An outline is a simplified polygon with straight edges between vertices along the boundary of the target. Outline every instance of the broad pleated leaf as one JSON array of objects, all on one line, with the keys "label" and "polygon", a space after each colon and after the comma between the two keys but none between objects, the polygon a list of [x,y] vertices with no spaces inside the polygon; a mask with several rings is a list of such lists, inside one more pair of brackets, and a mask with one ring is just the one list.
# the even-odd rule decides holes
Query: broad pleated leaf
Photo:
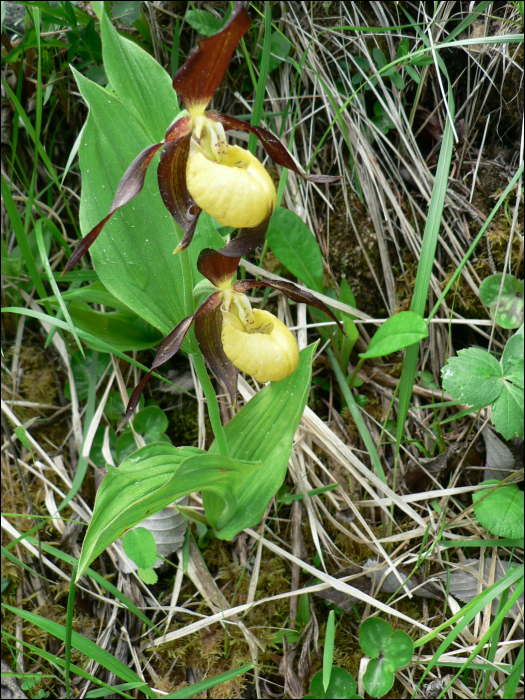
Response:
[{"label": "broad pleated leaf", "polygon": [[[255,395],[225,427],[230,456],[235,459],[250,461],[260,460],[261,466],[256,469],[250,478],[241,485],[237,494],[237,511],[225,526],[215,525],[217,536],[221,539],[230,540],[244,528],[255,526],[262,518],[268,503],[284,481],[292,447],[294,435],[303,413],[310,388],[312,358],[318,343],[301,350],[299,364],[296,370],[284,380],[272,383]],[[209,523],[217,523],[223,510],[222,501],[208,491],[202,495]],[[214,442],[209,452],[217,454],[217,446]]]},{"label": "broad pleated leaf", "polygon": [[[156,178],[157,155],[148,171],[143,191],[108,222],[90,251],[100,280],[111,293],[166,335],[185,315],[181,286],[182,269],[180,260],[172,254],[182,235],[160,198]],[[149,146],[148,138],[136,120],[112,94],[76,73],[79,88],[90,109],[79,151],[80,164],[82,175],[82,197],[80,209],[81,231],[88,232],[107,215],[119,183],[126,169],[139,153]]]},{"label": "broad pleated leaf", "polygon": [[98,491],[92,519],[84,541],[78,569],[77,580],[81,577],[91,562],[126,531],[154,513],[158,512],[178,498],[196,491],[212,490],[222,504],[218,518],[219,524],[232,517],[238,507],[238,492],[245,480],[251,478],[260,465],[236,460],[232,458],[208,454],[194,448],[176,448],[166,443],[155,443],[139,450],[128,457],[118,469],[108,466],[109,470]]}]

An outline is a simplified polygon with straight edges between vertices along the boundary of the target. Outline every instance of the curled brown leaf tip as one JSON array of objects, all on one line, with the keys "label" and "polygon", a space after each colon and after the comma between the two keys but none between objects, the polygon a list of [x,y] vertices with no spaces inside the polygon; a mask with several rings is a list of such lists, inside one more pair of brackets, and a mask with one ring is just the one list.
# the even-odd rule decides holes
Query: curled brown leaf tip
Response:
[{"label": "curled brown leaf tip", "polygon": [[201,251],[198,258],[197,267],[198,271],[214,285],[218,287],[227,283],[233,279],[238,267],[240,257],[235,258],[222,255],[222,250],[218,251],[208,248]]},{"label": "curled brown leaf tip", "polygon": [[141,394],[149,382],[152,373],[150,370],[143,378],[135,388],[131,396],[126,409],[126,414],[117,428],[116,432],[118,433],[124,426],[129,420],[133,414],[139,402]]}]

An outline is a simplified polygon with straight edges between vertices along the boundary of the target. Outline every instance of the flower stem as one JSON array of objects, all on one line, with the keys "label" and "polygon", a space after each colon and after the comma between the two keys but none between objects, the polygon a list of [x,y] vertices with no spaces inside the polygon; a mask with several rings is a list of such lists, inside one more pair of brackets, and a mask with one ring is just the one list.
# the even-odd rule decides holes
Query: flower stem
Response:
[{"label": "flower stem", "polygon": [[210,420],[219,451],[222,456],[228,456],[229,452],[227,443],[221,419],[217,397],[214,389],[207,372],[201,352],[194,352],[192,356],[196,373],[204,392],[207,403]]}]

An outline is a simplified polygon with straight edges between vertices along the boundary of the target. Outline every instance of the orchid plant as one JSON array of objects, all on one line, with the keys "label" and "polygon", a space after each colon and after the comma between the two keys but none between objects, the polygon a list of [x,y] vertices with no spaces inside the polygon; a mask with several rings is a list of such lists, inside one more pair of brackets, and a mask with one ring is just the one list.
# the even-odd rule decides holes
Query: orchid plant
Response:
[{"label": "orchid plant", "polygon": [[[119,181],[115,164],[122,162],[122,149],[129,147],[129,138],[123,138],[121,125],[129,118],[134,133],[143,135],[133,113],[126,117],[124,102],[133,106],[132,95],[135,89],[143,105],[152,88],[145,79],[133,86],[134,66],[158,77],[164,99],[173,92],[155,60],[116,32],[106,14],[101,16],[103,50],[107,52],[106,70],[121,104],[116,104],[111,94],[77,75],[80,89],[90,107],[80,159],[83,177],[82,224],[88,231],[65,267],[66,273],[83,257],[110,219],[144,189],[147,169],[159,151],[158,184],[162,202],[177,224],[178,257],[164,257],[173,222],[146,234],[144,251],[151,250],[147,236],[158,235],[157,258],[143,252],[139,233],[125,228],[128,220],[136,225],[141,219],[132,207],[123,210],[121,221],[112,222],[92,251],[98,275],[114,295],[164,332],[176,325],[161,342],[153,364],[131,395],[121,427],[131,416],[153,372],[185,346],[193,356],[196,372],[204,391],[215,441],[208,451],[157,443],[141,448],[115,469],[111,467],[98,492],[93,517],[85,540],[79,570],[79,577],[95,556],[128,529],[182,495],[202,491],[207,522],[217,536],[229,539],[242,529],[256,524],[284,479],[294,436],[309,393],[314,345],[299,352],[293,333],[270,312],[253,308],[248,293],[257,286],[275,289],[297,303],[306,303],[322,311],[339,324],[332,312],[309,291],[285,281],[235,279],[241,259],[263,244],[277,198],[273,182],[261,163],[249,151],[228,144],[226,132],[232,129],[249,131],[258,137],[269,155],[278,163],[315,182],[332,182],[340,178],[305,174],[278,139],[264,129],[207,108],[225,73],[236,46],[251,26],[244,2],[236,2],[227,24],[215,35],[201,40],[173,79],[173,86],[185,108],[167,130],[164,141],[146,147],[133,161],[118,184],[109,212],[95,227],[93,223],[106,211],[98,201],[91,208],[88,201]],[[225,427],[221,423],[217,397],[204,366],[203,357],[225,387],[235,407],[239,370],[268,385],[244,406]],[[222,225],[241,230],[226,246],[211,224],[210,215]],[[174,309],[161,302],[168,299],[170,279],[176,284],[180,305]],[[96,133],[110,146],[111,168],[100,162],[101,148]],[[196,268],[187,249],[196,233],[198,238]],[[126,236],[133,238],[133,255],[126,248]],[[195,272],[205,278],[193,288]],[[113,109],[119,111],[114,123],[108,124]],[[148,293],[150,282],[162,299]],[[151,201],[151,212],[157,212],[158,203]],[[164,222],[158,214],[149,221]]]},{"label": "orchid plant", "polygon": [[228,390],[232,404],[236,404],[238,370],[244,371],[260,382],[279,381],[289,376],[297,367],[299,360],[298,346],[294,336],[282,322],[268,311],[253,309],[246,292],[257,287],[268,287],[280,291],[293,301],[305,303],[323,311],[333,319],[344,333],[341,323],[325,304],[308,291],[290,282],[263,280],[234,280],[242,254],[253,250],[258,240],[263,241],[267,222],[263,222],[258,235],[256,228],[249,231],[243,230],[235,240],[219,251],[207,248],[201,251],[197,265],[199,271],[206,279],[208,284],[197,285],[196,292],[211,292],[192,315],[182,320],[161,343],[151,368],[134,390],[129,402],[125,416],[119,428],[129,420],[138,403],[142,392],[148,383],[152,373],[177,353],[190,327],[194,324],[196,336],[201,350],[209,365]]},{"label": "orchid plant", "polygon": [[81,241],[65,266],[64,273],[70,271],[89,249],[112,216],[141,192],[148,168],[157,152],[162,150],[160,162],[157,173],[160,193],[164,204],[185,234],[174,253],[179,252],[190,246],[200,213],[204,210],[224,226],[239,228],[257,227],[268,218],[276,204],[276,193],[272,180],[258,159],[248,151],[237,146],[229,146],[225,131],[234,129],[247,131],[254,134],[262,143],[268,154],[279,164],[294,171],[306,180],[318,183],[336,182],[340,177],[307,174],[296,165],[290,154],[277,137],[261,127],[253,126],[237,118],[214,111],[205,111],[224,76],[236,46],[252,25],[243,2],[237,2],[229,20],[219,33],[199,41],[173,79],[173,87],[185,106],[167,130],[163,141],[149,146],[139,154],[124,173],[107,216],[94,227]]}]

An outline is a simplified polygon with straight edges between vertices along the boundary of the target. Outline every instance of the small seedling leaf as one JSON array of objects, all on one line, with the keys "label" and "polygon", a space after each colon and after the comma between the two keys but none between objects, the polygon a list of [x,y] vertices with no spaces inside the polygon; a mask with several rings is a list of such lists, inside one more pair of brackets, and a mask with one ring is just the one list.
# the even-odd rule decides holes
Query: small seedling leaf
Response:
[{"label": "small seedling leaf", "polygon": [[[490,307],[490,314],[497,324],[505,328],[517,328],[523,323],[524,309],[524,284],[523,280],[518,280],[510,275],[506,275],[504,279],[502,273],[498,273],[484,280],[480,287],[480,299],[485,305]],[[501,288],[501,295],[499,305],[498,300]]]},{"label": "small seedling leaf", "polygon": [[155,571],[151,568],[138,568],[137,573],[143,582],[147,585],[153,585],[157,583],[158,577]]},{"label": "small seedling leaf", "polygon": [[356,682],[352,676],[344,669],[337,667],[333,667],[329,684],[325,691],[323,684],[323,670],[316,673],[313,678],[310,685],[310,695],[305,697],[311,698],[328,699],[346,699],[361,698],[356,693]]},{"label": "small seedling leaf", "polygon": [[394,632],[389,623],[379,618],[369,618],[362,624],[359,636],[359,644],[366,655],[372,657],[363,678],[364,685],[368,693],[374,697],[383,697],[391,688],[394,681],[394,671],[410,663],[414,650],[413,643],[409,635],[400,630]]},{"label": "small seedling leaf", "polygon": [[363,678],[363,683],[367,692],[373,697],[381,697],[391,690],[394,683],[394,670],[391,664],[386,663],[385,659],[373,658],[369,662]]},{"label": "small seedling leaf", "polygon": [[364,359],[379,357],[393,353],[410,346],[424,339],[428,334],[428,326],[420,315],[410,311],[406,311],[395,315],[390,318],[380,327],[371,340],[368,350],[364,353],[360,353],[360,357]]},{"label": "small seedling leaf", "polygon": [[473,493],[474,512],[481,525],[494,535],[506,538],[524,538],[524,492],[520,490],[517,484],[499,487],[490,494],[491,487]]},{"label": "small seedling leaf", "polygon": [[165,413],[158,406],[148,406],[136,414],[134,421],[134,427],[136,432],[140,434],[153,433],[164,433],[168,427],[168,419]]},{"label": "small seedling leaf", "polygon": [[128,557],[134,561],[140,569],[147,569],[154,566],[157,560],[156,543],[153,534],[147,529],[140,526],[129,531],[122,540],[124,550]]},{"label": "small seedling leaf", "polygon": [[207,37],[212,35],[218,32],[222,26],[223,20],[204,10],[188,10],[185,17],[188,24],[200,34]]}]

